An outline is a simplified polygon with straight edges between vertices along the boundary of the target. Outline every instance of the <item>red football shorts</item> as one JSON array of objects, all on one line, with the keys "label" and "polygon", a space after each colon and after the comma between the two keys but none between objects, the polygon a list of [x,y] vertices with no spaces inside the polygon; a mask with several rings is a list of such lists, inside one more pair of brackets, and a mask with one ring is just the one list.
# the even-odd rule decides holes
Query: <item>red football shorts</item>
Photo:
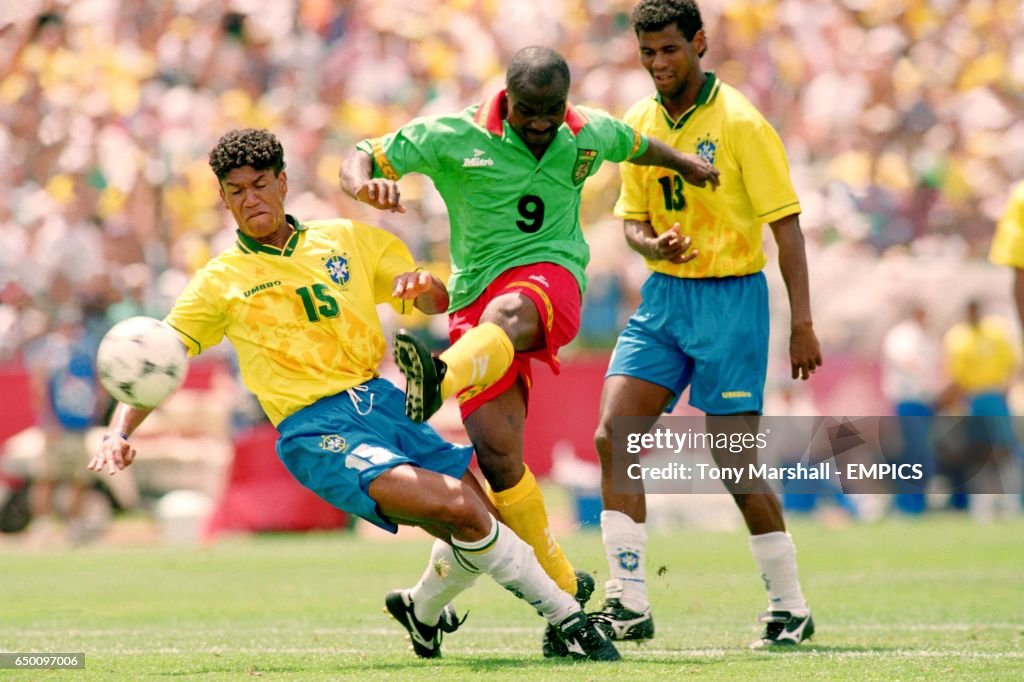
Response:
[{"label": "red football shorts", "polygon": [[468,387],[457,395],[463,421],[483,404],[503,393],[521,377],[527,394],[532,384],[531,359],[545,361],[557,375],[560,370],[557,351],[575,337],[579,329],[581,305],[580,287],[574,276],[562,266],[545,262],[510,268],[496,278],[472,304],[451,314],[449,318],[449,335],[452,345],[468,330],[477,325],[487,305],[498,296],[509,293],[519,293],[528,297],[536,306],[545,331],[544,337],[545,347],[535,350],[515,353],[512,365],[502,378],[481,391],[476,387]]}]

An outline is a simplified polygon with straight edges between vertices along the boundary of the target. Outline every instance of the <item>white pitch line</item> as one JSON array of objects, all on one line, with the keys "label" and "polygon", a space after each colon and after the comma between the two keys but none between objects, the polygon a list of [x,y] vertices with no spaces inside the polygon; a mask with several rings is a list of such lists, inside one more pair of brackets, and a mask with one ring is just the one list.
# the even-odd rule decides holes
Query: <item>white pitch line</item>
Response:
[{"label": "white pitch line", "polygon": [[935,632],[959,632],[977,630],[1014,630],[1019,629],[1024,631],[1024,622],[1018,623],[962,623],[940,624],[904,624],[868,623],[851,624],[833,623],[829,622],[828,626],[840,630],[871,631],[884,630],[888,631]]},{"label": "white pitch line", "polygon": [[[1007,659],[1024,660],[1024,652],[983,652],[966,650],[904,649],[860,651],[831,651],[824,649],[798,648],[786,649],[784,653],[771,652],[760,652],[770,655],[799,656],[803,657],[837,659],[856,658],[940,658]],[[728,654],[734,654],[740,651],[736,649],[708,649],[652,650],[641,648],[635,651],[640,656],[646,655],[659,656],[687,656],[722,657]],[[623,652],[630,651],[623,647]]]},{"label": "white pitch line", "polygon": [[[1024,630],[1024,623],[999,622],[995,623],[946,623],[942,624],[924,623],[897,624],[887,623],[856,623],[828,622],[825,629],[833,629],[838,632],[859,631],[868,632],[884,630],[888,632],[946,632]],[[164,631],[162,626],[145,626],[134,628],[103,628],[84,630],[65,630],[58,633],[62,639],[74,638],[117,637]],[[307,632],[318,636],[385,635],[401,631],[397,624],[393,627],[383,626],[369,627],[343,626],[311,629]],[[492,626],[473,622],[466,626],[479,633],[510,635],[535,634],[541,626],[540,622],[535,626]],[[232,630],[232,640],[242,636],[289,634],[296,632],[296,628],[274,627],[251,627]],[[55,630],[36,629],[17,630],[18,638],[56,636]],[[193,628],[188,631],[192,635],[224,637],[224,628],[203,630]],[[698,631],[702,628],[720,630],[721,623],[690,623],[689,627]]]},{"label": "white pitch line", "polygon": [[[99,653],[86,652],[93,659],[106,659],[118,656],[149,655],[198,655],[225,656],[248,655],[297,655],[327,658],[342,656],[355,656],[360,657],[385,655],[381,652],[358,648],[302,647],[285,647],[275,648],[262,646],[201,649],[192,647],[116,648]],[[1024,652],[984,652],[961,650],[935,650],[897,649],[886,651],[832,651],[797,648],[778,654],[767,651],[768,655],[798,656],[803,658],[844,659],[934,659],[954,658],[982,660],[1024,660]],[[723,658],[730,655],[756,655],[743,649],[682,649],[676,650],[623,647],[622,652],[625,658],[642,658],[646,657],[667,658]],[[533,649],[506,647],[464,647],[452,646],[448,648],[450,655],[512,655],[533,654]],[[398,650],[397,645],[394,651],[388,651],[387,656]]]}]

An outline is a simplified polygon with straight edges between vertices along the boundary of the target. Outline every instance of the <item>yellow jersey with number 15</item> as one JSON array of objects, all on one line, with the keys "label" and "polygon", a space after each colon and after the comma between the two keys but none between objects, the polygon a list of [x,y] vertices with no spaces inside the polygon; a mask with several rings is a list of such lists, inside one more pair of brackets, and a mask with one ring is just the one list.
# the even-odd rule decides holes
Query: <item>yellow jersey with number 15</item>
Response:
[{"label": "yellow jersey with number 15", "polygon": [[677,221],[681,226],[681,234],[690,236],[699,256],[686,264],[675,264],[664,261],[647,261],[650,270],[682,278],[703,278],[748,275],[762,270],[766,261],[762,243],[762,225],[800,212],[799,201],[790,179],[788,161],[779,135],[742,93],[718,80],[713,73],[709,73],[695,104],[677,120],[672,120],[657,96],[642,100],[631,107],[623,119],[641,134],[657,138],[682,152],[698,154],[720,170],[720,186],[715,190],[687,185],[677,173],[661,167],[621,165],[622,189],[614,214],[624,219],[650,222],[658,235],[670,229]]},{"label": "yellow jersey with number 15", "polygon": [[177,331],[193,356],[215,345],[226,336],[238,354],[243,384],[256,395],[268,417],[275,425],[294,412],[326,396],[333,395],[374,378],[386,348],[376,304],[391,303],[398,312],[411,312],[411,302],[392,298],[394,276],[416,269],[405,243],[385,231],[353,221],[338,219],[303,223],[286,216],[295,231],[283,249],[264,245],[239,232],[236,244],[210,261],[196,274],[176,302],[166,321]]}]

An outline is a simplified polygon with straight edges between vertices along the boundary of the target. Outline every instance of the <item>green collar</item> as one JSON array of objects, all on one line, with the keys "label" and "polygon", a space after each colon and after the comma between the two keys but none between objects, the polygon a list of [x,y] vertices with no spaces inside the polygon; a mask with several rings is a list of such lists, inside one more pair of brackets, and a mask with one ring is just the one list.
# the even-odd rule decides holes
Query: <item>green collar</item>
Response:
[{"label": "green collar", "polygon": [[661,107],[665,119],[671,129],[676,130],[680,129],[696,110],[699,107],[707,103],[715,97],[721,85],[714,72],[705,72],[706,80],[698,94],[695,103],[686,111],[680,116],[678,120],[673,121],[663,103],[660,93],[655,95],[655,99]]},{"label": "green collar", "polygon": [[299,222],[296,218],[290,215],[286,214],[285,218],[289,225],[293,228],[293,232],[284,247],[280,248],[270,245],[263,244],[236,229],[237,243],[240,249],[245,253],[265,253],[273,255],[286,256],[292,255],[298,243],[299,234],[308,228]]}]

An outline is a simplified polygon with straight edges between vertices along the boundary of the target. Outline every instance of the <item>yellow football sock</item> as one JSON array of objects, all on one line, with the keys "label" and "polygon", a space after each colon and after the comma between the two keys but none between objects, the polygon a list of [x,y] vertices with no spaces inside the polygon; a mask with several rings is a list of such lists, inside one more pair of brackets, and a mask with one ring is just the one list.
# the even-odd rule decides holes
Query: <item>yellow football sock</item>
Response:
[{"label": "yellow football sock", "polygon": [[511,340],[502,328],[496,324],[486,322],[469,330],[454,344],[438,357],[447,364],[447,369],[441,385],[441,395],[444,400],[470,386],[486,387],[499,379],[507,372],[513,360],[514,350]]},{"label": "yellow football sock", "polygon": [[577,584],[574,570],[550,530],[542,493],[531,471],[527,467],[521,480],[511,488],[498,492],[488,489],[488,495],[499,512],[504,523],[516,533],[520,538],[532,547],[539,563],[560,588],[571,595],[575,595]]}]

